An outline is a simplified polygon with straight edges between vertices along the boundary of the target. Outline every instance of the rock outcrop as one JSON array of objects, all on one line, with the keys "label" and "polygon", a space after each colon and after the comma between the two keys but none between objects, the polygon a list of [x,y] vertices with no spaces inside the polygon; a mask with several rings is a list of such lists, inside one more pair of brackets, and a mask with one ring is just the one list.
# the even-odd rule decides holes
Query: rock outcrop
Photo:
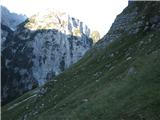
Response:
[{"label": "rock outcrop", "polygon": [[40,86],[47,82],[47,81],[52,79],[63,71],[71,65],[79,60],[92,45],[92,39],[88,37],[90,37],[90,29],[82,22],[75,18],[71,17],[65,13],[63,13],[53,10],[48,10],[37,14],[28,19],[23,23],[19,25],[17,29],[13,34],[12,40],[10,40],[4,48],[2,52],[2,66],[3,70],[2,77],[2,102],[6,100],[12,99],[17,96],[18,96],[27,91],[36,87],[36,86]]},{"label": "rock outcrop", "polygon": [[[101,41],[98,42],[97,47],[104,47],[108,44],[114,41],[119,38],[123,35],[125,34],[130,35],[134,35],[138,33],[139,32],[144,31],[148,31],[160,28],[160,11],[156,11],[156,13],[151,11],[149,11],[147,10],[153,7],[153,8],[157,9],[158,5],[158,4],[156,5],[151,2],[141,2],[138,4],[137,2],[133,1],[129,1],[129,10],[128,8],[124,9],[124,11],[120,14],[117,16],[108,33],[103,37]],[[141,7],[138,6],[140,5]],[[149,5],[146,5],[147,4]]]}]

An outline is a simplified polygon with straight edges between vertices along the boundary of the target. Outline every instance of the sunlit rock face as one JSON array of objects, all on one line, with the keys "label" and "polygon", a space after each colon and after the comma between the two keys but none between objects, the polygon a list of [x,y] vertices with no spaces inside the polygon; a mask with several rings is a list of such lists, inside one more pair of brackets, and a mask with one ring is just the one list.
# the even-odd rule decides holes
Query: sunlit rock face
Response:
[{"label": "sunlit rock face", "polygon": [[49,9],[47,10],[32,16],[25,25],[24,27],[30,29],[30,30],[47,29],[55,29],[67,35],[70,35],[77,36],[81,37],[82,34],[84,34],[89,37],[90,33],[90,31],[88,27],[82,22],[81,21],[70,16],[65,13],[57,11],[58,10],[51,9]]},{"label": "sunlit rock face", "polygon": [[[85,54],[87,50],[91,48],[93,42],[91,38],[89,38],[90,34],[90,29],[82,22],[75,18],[71,17],[65,13],[61,13],[54,10],[48,10],[42,13],[39,13],[33,16],[20,25],[19,25],[17,30],[13,34],[12,40],[8,43],[9,47],[6,47],[2,52],[3,60],[4,61],[3,65],[5,74],[2,74],[2,80],[5,81],[2,87],[2,91],[6,95],[2,97],[2,102],[11,97],[13,98],[23,93],[24,92],[34,88],[35,86],[39,86],[43,85],[47,81],[52,79],[63,71],[71,65],[76,62]],[[13,95],[13,90],[16,94]]]}]

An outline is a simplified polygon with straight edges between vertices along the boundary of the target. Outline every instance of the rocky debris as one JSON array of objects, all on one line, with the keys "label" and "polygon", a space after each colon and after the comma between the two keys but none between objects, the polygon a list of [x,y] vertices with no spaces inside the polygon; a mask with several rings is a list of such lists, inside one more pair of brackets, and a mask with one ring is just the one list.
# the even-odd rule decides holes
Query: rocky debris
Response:
[{"label": "rocky debris", "polygon": [[57,82],[57,80],[55,79],[52,81]]},{"label": "rocky debris", "polygon": [[114,53],[110,54],[111,59],[113,56],[114,58]]},{"label": "rocky debris", "polygon": [[44,103],[42,103],[40,107],[41,108],[43,108],[44,107]]},{"label": "rocky debris", "polygon": [[40,95],[44,95],[47,91],[47,88],[42,87],[41,89],[40,87],[39,93]]},{"label": "rocky debris", "polygon": [[113,66],[109,68],[109,71],[113,70],[115,67]]},{"label": "rocky debris", "polygon": [[99,82],[101,80],[97,79],[96,82]]},{"label": "rocky debris", "polygon": [[100,72],[96,72],[93,76],[95,77],[99,77],[102,73],[101,70]]},{"label": "rocky debris", "polygon": [[128,70],[128,75],[133,75],[137,73],[136,69],[134,68],[136,67],[130,67]]},{"label": "rocky debris", "polygon": [[156,26],[154,23],[151,27],[151,29],[154,29]]},{"label": "rocky debris", "polygon": [[25,108],[26,110],[30,108],[28,107],[27,105]]},{"label": "rocky debris", "polygon": [[38,111],[34,111],[36,112],[33,112],[33,116],[34,115],[38,114]]},{"label": "rocky debris", "polygon": [[110,64],[105,65],[106,68],[109,68],[113,65]]},{"label": "rocky debris", "polygon": [[144,31],[145,31],[149,30],[149,26],[145,26]]},{"label": "rocky debris", "polygon": [[139,47],[141,47],[144,43],[144,41],[140,41],[139,43]]},{"label": "rocky debris", "polygon": [[85,102],[88,102],[88,99],[86,98],[81,101]]},{"label": "rocky debris", "polygon": [[149,43],[153,41],[152,40],[150,37],[148,40]]},{"label": "rocky debris", "polygon": [[126,58],[127,61],[133,58],[131,57]]},{"label": "rocky debris", "polygon": [[25,114],[23,118],[23,120],[27,120],[27,114]]}]

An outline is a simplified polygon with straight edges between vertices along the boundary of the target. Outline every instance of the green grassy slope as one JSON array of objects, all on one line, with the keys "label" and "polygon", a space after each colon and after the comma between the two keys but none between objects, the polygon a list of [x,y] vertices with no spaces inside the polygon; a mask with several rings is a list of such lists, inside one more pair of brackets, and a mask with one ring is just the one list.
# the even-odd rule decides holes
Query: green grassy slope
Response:
[{"label": "green grassy slope", "polygon": [[123,34],[121,38],[113,42],[104,49],[98,50],[94,48],[84,56],[84,58],[63,73],[56,77],[55,80],[49,82],[42,88],[47,91],[43,93],[38,91],[41,88],[38,88],[25,94],[19,98],[3,107],[2,108],[2,120],[159,120],[160,118],[160,34],[159,30],[145,32],[141,31],[135,35],[131,35]]}]

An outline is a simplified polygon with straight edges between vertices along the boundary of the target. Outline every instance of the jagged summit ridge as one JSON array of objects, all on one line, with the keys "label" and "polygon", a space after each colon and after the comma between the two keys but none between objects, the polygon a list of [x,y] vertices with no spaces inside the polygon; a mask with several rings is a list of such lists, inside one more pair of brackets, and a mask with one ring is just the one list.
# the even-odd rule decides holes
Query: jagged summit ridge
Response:
[{"label": "jagged summit ridge", "polygon": [[5,7],[1,5],[0,7],[1,9],[1,24],[5,25],[11,29],[14,30],[16,30],[17,25],[18,25],[26,20],[27,18],[25,15],[13,13],[11,12]]},{"label": "jagged summit ridge", "polygon": [[82,36],[80,35],[84,34],[88,36],[90,35],[90,30],[83,22],[78,19],[76,19],[67,14],[68,13],[62,12],[57,11],[59,10],[52,9],[48,9],[46,10],[41,12],[34,15],[30,18],[28,20],[26,24],[25,23],[25,28],[27,28],[31,30],[46,29],[55,29],[67,35]]}]

